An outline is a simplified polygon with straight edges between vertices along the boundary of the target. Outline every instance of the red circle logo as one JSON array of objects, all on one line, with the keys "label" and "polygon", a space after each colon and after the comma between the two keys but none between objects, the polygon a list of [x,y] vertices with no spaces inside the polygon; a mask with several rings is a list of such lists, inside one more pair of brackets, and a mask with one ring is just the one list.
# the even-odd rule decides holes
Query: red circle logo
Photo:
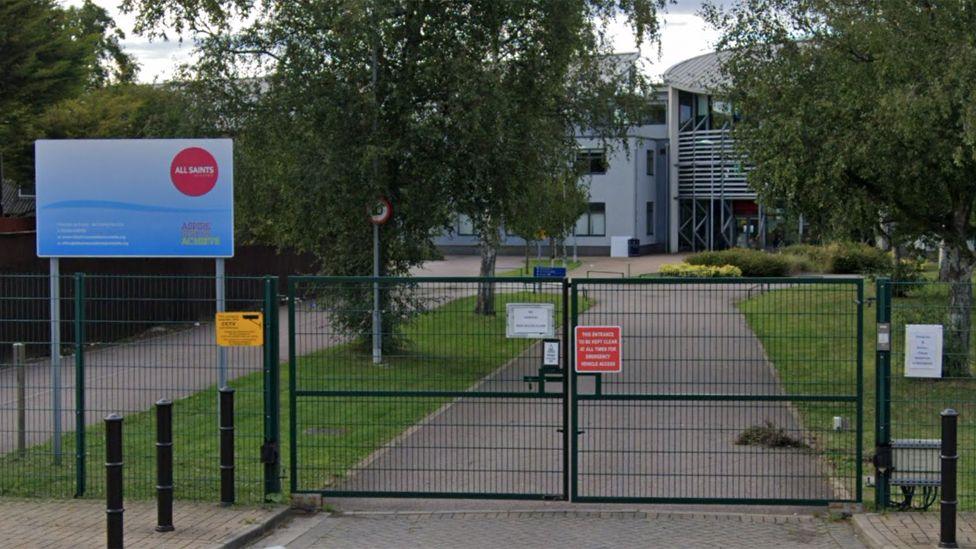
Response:
[{"label": "red circle logo", "polygon": [[212,190],[216,184],[218,176],[218,168],[216,160],[208,151],[198,147],[192,147],[181,150],[172,160],[170,171],[171,179],[175,187],[182,193],[189,196],[203,196]]}]

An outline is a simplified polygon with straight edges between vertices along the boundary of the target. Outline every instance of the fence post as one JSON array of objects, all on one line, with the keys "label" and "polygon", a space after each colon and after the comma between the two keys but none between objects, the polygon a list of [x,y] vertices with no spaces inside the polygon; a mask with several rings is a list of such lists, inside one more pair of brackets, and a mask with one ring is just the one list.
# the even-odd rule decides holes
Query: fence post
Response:
[{"label": "fence post", "polygon": [[26,413],[25,390],[26,383],[25,372],[25,364],[26,360],[24,343],[13,343],[13,361],[16,371],[17,393],[16,392],[17,410],[17,451],[19,456],[22,457],[26,454]]},{"label": "fence post", "polygon": [[106,447],[106,491],[107,545],[108,549],[121,549],[123,545],[123,464],[122,425],[123,419],[120,415],[113,413],[105,417]]},{"label": "fence post", "polygon": [[875,492],[877,509],[885,509],[890,501],[890,436],[890,371],[891,349],[891,289],[890,280],[886,278],[878,278],[876,282],[876,315],[878,335],[876,343],[876,404],[875,427],[877,479]]},{"label": "fence post", "polygon": [[234,389],[225,386],[219,390],[220,412],[220,503],[225,506],[233,504],[235,500],[234,469]]},{"label": "fence post", "polygon": [[957,430],[958,412],[950,408],[941,412],[941,490],[942,494],[940,510],[940,536],[939,547],[946,548],[957,548],[956,535],[957,490],[957,467],[958,463],[957,440]]},{"label": "fence post", "polygon": [[74,348],[75,370],[75,437],[76,497],[82,497],[86,489],[86,469],[85,412],[86,408],[85,397],[85,376],[84,333],[85,313],[84,304],[84,273],[75,273],[74,278]]},{"label": "fence post", "polygon": [[266,501],[271,494],[281,493],[280,478],[280,434],[278,377],[279,377],[277,342],[279,335],[277,317],[277,277],[266,276],[264,280],[265,340],[264,349],[264,443],[261,449],[261,459],[264,466],[264,494]]},{"label": "fence post", "polygon": [[155,529],[158,532],[174,531],[173,520],[173,498],[174,494],[173,477],[173,443],[172,418],[173,402],[167,399],[162,399],[156,402],[156,425],[157,429],[156,454],[157,476],[157,525]]}]

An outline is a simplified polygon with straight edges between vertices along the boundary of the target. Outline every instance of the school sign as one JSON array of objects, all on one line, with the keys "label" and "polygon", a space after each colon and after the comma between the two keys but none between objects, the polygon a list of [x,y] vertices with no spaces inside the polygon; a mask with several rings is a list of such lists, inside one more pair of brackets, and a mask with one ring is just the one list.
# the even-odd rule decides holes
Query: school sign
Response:
[{"label": "school sign", "polygon": [[232,257],[234,248],[233,177],[233,145],[230,139],[141,139],[137,140],[38,140],[36,145],[37,253],[39,257],[185,257],[215,258]]}]

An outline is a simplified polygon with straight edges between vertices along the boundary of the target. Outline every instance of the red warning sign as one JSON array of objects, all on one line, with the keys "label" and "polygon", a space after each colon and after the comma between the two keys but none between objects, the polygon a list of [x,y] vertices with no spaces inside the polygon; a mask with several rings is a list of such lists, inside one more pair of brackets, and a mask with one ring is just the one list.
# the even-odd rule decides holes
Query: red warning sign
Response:
[{"label": "red warning sign", "polygon": [[611,373],[620,372],[622,368],[621,353],[621,326],[576,326],[575,331],[575,372],[588,372]]}]

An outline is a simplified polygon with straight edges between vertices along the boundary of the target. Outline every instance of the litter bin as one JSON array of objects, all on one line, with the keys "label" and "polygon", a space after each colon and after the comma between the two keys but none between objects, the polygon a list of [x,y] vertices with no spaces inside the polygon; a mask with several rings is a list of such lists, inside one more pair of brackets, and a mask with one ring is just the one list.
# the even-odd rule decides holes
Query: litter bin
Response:
[{"label": "litter bin", "polygon": [[632,238],[628,240],[628,257],[636,257],[640,255],[640,242],[638,238]]}]

